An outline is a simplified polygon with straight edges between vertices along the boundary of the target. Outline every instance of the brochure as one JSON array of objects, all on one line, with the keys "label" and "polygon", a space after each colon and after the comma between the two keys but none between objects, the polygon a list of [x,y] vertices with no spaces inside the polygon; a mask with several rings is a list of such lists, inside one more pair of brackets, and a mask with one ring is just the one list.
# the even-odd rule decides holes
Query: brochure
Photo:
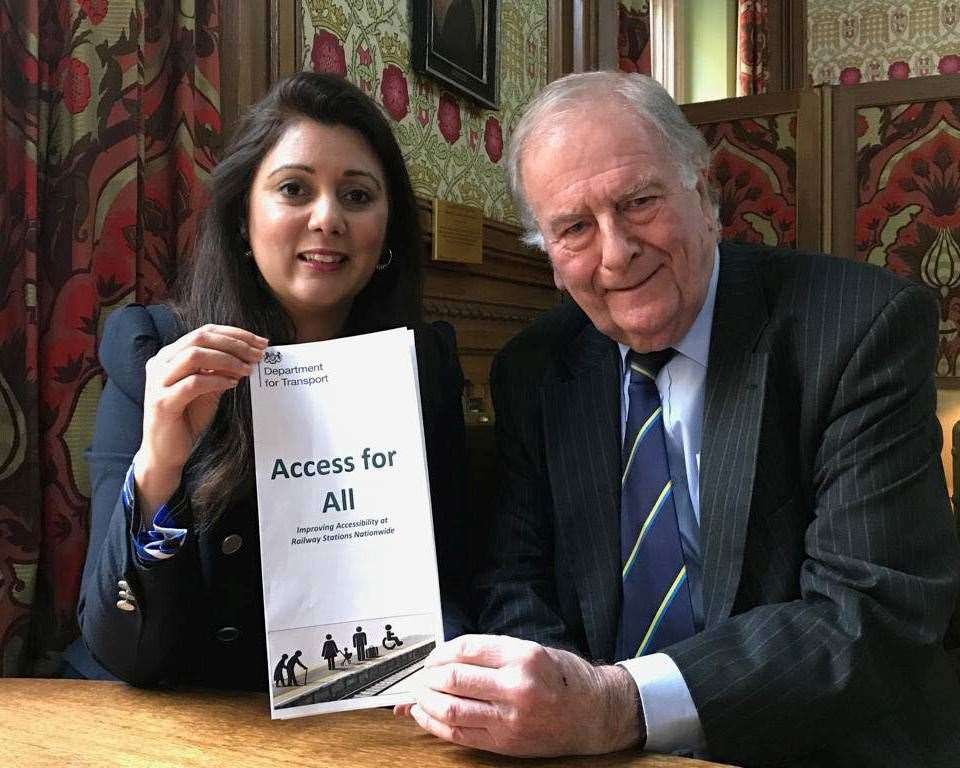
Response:
[{"label": "brochure", "polygon": [[401,329],[330,341],[270,347],[250,378],[271,712],[274,719],[411,702],[416,675],[430,651],[442,640],[442,620],[413,331]]}]

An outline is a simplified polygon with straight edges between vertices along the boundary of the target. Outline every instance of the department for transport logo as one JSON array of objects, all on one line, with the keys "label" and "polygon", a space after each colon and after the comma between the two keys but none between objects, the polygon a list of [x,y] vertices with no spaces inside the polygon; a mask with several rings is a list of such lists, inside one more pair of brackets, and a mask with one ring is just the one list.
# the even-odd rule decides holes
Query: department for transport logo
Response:
[{"label": "department for transport logo", "polygon": [[264,361],[268,364],[274,365],[279,363],[282,359],[282,355],[278,350],[274,350],[268,349],[264,355]]}]

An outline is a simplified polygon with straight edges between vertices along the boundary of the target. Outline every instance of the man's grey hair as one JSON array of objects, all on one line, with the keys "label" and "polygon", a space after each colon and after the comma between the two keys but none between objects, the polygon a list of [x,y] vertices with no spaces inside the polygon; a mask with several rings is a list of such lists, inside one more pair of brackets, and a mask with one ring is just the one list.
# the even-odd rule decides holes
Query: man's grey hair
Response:
[{"label": "man's grey hair", "polygon": [[[642,120],[659,132],[680,172],[682,185],[689,189],[695,187],[700,173],[709,169],[712,155],[701,133],[691,125],[667,91],[656,81],[647,76],[614,71],[600,71],[567,75],[550,83],[532,100],[512,134],[506,156],[505,164],[509,189],[517,206],[524,232],[523,239],[526,244],[545,250],[543,237],[524,195],[521,174],[521,162],[526,142],[544,127],[553,124],[563,115],[579,112],[584,120],[602,120],[603,116],[590,111],[590,105],[612,97],[622,99],[627,107],[635,110],[638,120]],[[718,203],[715,192],[708,182],[708,194],[716,216],[718,212]]]}]

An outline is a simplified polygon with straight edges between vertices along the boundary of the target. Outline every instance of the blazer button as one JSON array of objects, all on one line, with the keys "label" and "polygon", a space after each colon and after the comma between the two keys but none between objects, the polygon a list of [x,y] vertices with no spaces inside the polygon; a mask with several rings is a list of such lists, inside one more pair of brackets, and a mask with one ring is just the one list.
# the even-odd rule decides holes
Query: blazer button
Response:
[{"label": "blazer button", "polygon": [[224,643],[228,643],[232,642],[238,638],[240,634],[240,630],[236,627],[228,626],[219,629],[216,633],[217,639]]},{"label": "blazer button", "polygon": [[241,536],[237,534],[232,534],[224,538],[221,545],[222,552],[227,555],[231,555],[239,551],[242,546],[243,541]]},{"label": "blazer button", "polygon": [[127,612],[132,612],[136,610],[136,608],[134,604],[125,599],[121,599],[116,602],[116,606],[120,609]]}]

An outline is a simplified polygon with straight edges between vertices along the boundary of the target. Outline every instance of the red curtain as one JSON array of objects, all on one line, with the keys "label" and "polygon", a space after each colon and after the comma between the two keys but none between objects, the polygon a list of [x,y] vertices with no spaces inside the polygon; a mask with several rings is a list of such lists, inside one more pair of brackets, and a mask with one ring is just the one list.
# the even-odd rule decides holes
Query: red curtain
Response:
[{"label": "red curtain", "polygon": [[768,20],[768,8],[769,0],[738,0],[737,85],[737,97],[766,93],[769,76]]},{"label": "red curtain", "polygon": [[0,181],[0,468],[0,675],[49,674],[57,667],[58,651],[76,635],[74,612],[87,542],[89,481],[83,458],[102,381],[95,350],[108,312],[131,301],[150,302],[163,298],[190,238],[204,178],[212,167],[219,134],[219,0],[0,0]]},{"label": "red curtain", "polygon": [[618,66],[621,71],[636,72],[647,75],[651,75],[650,20],[649,2],[618,3]]}]

